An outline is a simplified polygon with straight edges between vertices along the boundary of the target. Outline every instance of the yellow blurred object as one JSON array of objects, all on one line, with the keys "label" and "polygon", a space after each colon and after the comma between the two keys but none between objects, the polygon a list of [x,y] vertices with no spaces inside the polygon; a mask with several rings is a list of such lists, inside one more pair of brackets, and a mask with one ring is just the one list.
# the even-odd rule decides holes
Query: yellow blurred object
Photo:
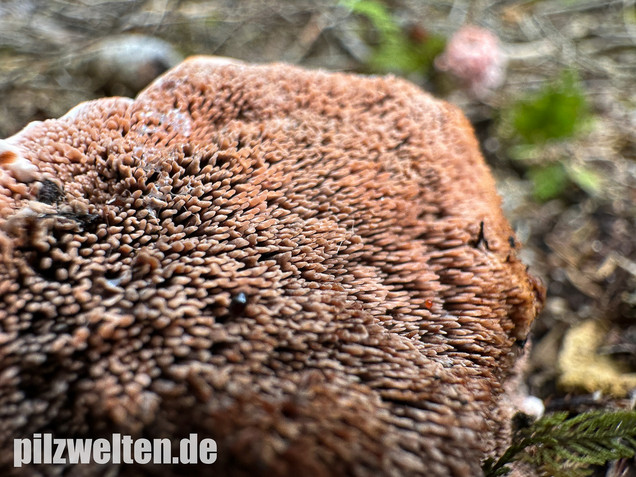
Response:
[{"label": "yellow blurred object", "polygon": [[617,397],[625,397],[631,390],[636,389],[636,373],[628,373],[624,367],[614,361],[608,356],[597,355],[597,349],[602,343],[606,330],[603,324],[594,320],[588,320],[572,328],[566,333],[559,359],[559,368],[561,372],[559,383],[563,388],[570,390],[583,390],[589,392],[599,391]]}]

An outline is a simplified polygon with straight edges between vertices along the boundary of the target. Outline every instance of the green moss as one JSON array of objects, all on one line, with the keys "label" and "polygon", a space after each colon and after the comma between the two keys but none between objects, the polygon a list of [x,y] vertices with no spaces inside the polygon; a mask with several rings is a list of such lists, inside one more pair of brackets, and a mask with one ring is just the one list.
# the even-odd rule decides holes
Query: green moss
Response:
[{"label": "green moss", "polygon": [[532,182],[535,199],[541,202],[557,198],[573,187],[577,187],[591,195],[598,194],[602,188],[602,181],[598,174],[591,170],[566,158],[546,160],[545,157],[551,155],[548,147],[552,141],[570,142],[591,122],[592,116],[589,111],[583,87],[575,71],[565,70],[557,78],[546,85],[541,90],[518,101],[502,111],[500,116],[501,124],[500,131],[509,141],[508,157],[526,164],[526,177]]},{"label": "green moss", "polygon": [[547,201],[555,198],[561,195],[569,183],[569,179],[565,169],[562,163],[558,162],[549,165],[533,167],[528,170],[528,176],[533,185],[533,194],[535,199],[541,202]]},{"label": "green moss", "polygon": [[527,143],[537,144],[553,139],[559,139],[571,137],[578,131],[588,115],[588,111],[584,91],[575,72],[567,70],[555,81],[549,84],[539,92],[519,102],[513,106],[512,117],[513,126],[520,137]]},{"label": "green moss", "polygon": [[517,460],[530,465],[538,471],[539,475],[557,477],[578,477],[592,474],[592,466],[605,464],[610,461],[622,458],[630,458],[634,456],[636,448],[636,411],[590,411],[570,418],[567,412],[560,412],[546,415],[527,427],[519,429],[514,434],[512,444],[498,460],[488,459],[484,464],[484,473],[486,477],[506,476],[510,471],[509,465]]}]

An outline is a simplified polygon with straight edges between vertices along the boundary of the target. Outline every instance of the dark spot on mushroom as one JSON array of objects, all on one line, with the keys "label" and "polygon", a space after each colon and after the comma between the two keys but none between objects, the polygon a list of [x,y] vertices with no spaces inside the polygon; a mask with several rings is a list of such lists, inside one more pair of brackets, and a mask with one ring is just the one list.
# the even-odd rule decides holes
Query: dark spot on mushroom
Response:
[{"label": "dark spot on mushroom", "polygon": [[508,238],[508,242],[511,248],[514,249],[516,248],[516,243],[514,237],[515,236],[510,235]]},{"label": "dark spot on mushroom", "polygon": [[67,212],[57,214],[57,216],[66,218],[75,221],[80,227],[82,231],[86,232],[90,232],[94,231],[99,221],[100,217],[98,214]]},{"label": "dark spot on mushroom", "polygon": [[37,200],[44,203],[49,204],[56,204],[64,200],[65,194],[62,188],[52,181],[48,179],[44,179],[40,184],[40,187],[37,193]]},{"label": "dark spot on mushroom", "polygon": [[231,300],[229,308],[230,314],[236,316],[240,315],[244,312],[246,307],[248,303],[248,299],[247,295],[243,292],[239,292],[233,296]]},{"label": "dark spot on mushroom", "polygon": [[215,342],[210,346],[209,351],[213,354],[221,354],[228,350],[230,350],[234,347],[234,343],[224,342]]},{"label": "dark spot on mushroom", "polygon": [[531,416],[523,412],[519,411],[520,412],[515,413],[512,419],[512,429],[515,433],[531,426],[535,419]]},{"label": "dark spot on mushroom", "polygon": [[261,253],[258,259],[258,262],[263,262],[269,260],[274,260],[275,258],[279,253],[278,251],[269,251],[271,252],[267,252]]},{"label": "dark spot on mushroom", "polygon": [[473,241],[471,245],[475,248],[479,247],[479,245],[483,243],[485,248],[490,251],[489,246],[489,245],[484,233],[484,222],[483,219],[480,223],[480,225],[479,232],[477,238]]},{"label": "dark spot on mushroom", "polygon": [[150,184],[151,183],[155,182],[159,179],[160,175],[159,171],[156,170],[147,178],[146,183]]},{"label": "dark spot on mushroom", "polygon": [[68,269],[68,263],[52,259],[48,255],[32,250],[25,251],[25,256],[31,268],[41,276],[45,281],[52,282],[60,281],[57,277],[57,271],[61,269]]}]

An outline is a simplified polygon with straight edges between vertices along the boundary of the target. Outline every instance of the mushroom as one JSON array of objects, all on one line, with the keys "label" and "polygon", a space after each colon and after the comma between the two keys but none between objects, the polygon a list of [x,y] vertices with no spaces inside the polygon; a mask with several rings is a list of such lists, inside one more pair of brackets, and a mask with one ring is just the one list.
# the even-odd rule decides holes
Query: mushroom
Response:
[{"label": "mushroom", "polygon": [[[281,64],[255,66],[217,58],[193,57],[161,76],[135,99],[107,98],[80,104],[63,117],[33,124],[9,140],[25,165],[37,166],[37,174],[2,174],[0,192],[0,469],[13,468],[13,439],[49,432],[55,437],[92,438],[115,434],[170,439],[177,453],[181,437],[215,438],[219,454],[211,469],[217,475],[338,476],[395,475],[478,476],[482,458],[500,452],[507,443],[511,408],[504,387],[512,378],[529,328],[543,301],[542,289],[517,257],[518,243],[500,208],[500,200],[469,123],[456,107],[435,99],[403,79],[312,71]],[[74,468],[75,475],[174,475],[184,471],[174,465],[103,467],[96,464]],[[24,475],[60,473],[44,465],[23,466]]]}]

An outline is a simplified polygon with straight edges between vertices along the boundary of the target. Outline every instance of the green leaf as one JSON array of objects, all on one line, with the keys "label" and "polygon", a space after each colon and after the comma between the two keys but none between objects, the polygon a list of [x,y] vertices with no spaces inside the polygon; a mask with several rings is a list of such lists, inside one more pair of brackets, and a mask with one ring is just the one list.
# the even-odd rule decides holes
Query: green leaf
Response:
[{"label": "green leaf", "polygon": [[592,196],[596,195],[602,190],[602,180],[599,174],[589,168],[572,164],[571,164],[566,167],[566,171],[570,179],[582,189]]}]

